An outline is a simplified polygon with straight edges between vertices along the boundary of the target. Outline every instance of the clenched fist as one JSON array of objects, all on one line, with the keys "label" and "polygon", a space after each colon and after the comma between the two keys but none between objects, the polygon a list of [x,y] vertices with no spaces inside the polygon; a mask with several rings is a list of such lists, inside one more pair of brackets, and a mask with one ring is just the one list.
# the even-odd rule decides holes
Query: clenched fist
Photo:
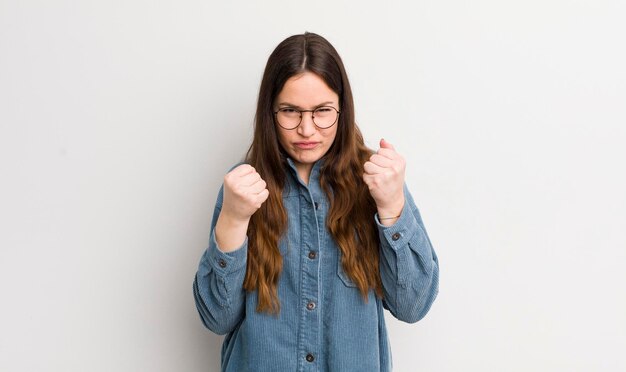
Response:
[{"label": "clenched fist", "polygon": [[404,194],[403,190],[405,169],[406,165],[403,157],[395,151],[394,147],[388,142],[381,138],[380,145],[380,149],[374,154],[370,158],[364,165],[364,172],[363,179],[367,186],[377,206],[379,217],[385,219],[390,218],[392,222],[396,222],[391,217],[399,216],[404,205]]},{"label": "clenched fist", "polygon": [[256,171],[253,167],[247,164],[243,164],[238,166],[224,176],[223,197],[222,208],[215,227],[215,236],[219,249],[225,252],[229,252],[235,250],[243,244],[246,238],[247,228],[251,217],[261,206],[268,199],[269,193],[266,187],[266,183]]},{"label": "clenched fist", "polygon": [[236,220],[242,221],[246,221],[258,210],[269,195],[265,182],[252,166],[244,164],[238,166],[224,176],[224,196],[223,200],[222,213],[226,213],[230,217]]}]

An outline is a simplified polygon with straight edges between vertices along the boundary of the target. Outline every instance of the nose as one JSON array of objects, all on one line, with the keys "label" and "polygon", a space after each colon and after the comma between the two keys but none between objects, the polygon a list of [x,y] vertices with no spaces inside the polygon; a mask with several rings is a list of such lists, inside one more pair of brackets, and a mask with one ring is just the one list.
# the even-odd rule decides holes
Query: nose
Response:
[{"label": "nose", "polygon": [[301,113],[302,117],[301,122],[298,128],[298,132],[301,136],[306,137],[310,137],[315,133],[317,129],[313,121],[313,112],[306,111]]}]

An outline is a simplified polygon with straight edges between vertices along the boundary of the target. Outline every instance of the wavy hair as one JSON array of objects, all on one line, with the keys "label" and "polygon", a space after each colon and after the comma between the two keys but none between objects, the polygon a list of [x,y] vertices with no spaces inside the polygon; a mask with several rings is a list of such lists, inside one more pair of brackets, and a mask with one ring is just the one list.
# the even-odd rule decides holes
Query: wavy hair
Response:
[{"label": "wavy hair", "polygon": [[373,289],[378,296],[383,296],[379,268],[379,238],[373,216],[376,211],[376,206],[363,179],[363,165],[373,152],[365,146],[362,135],[355,122],[353,97],[343,62],[334,47],[325,38],[313,33],[305,33],[287,38],[279,44],[269,57],[261,83],[256,112],[253,139],[247,154],[246,159],[267,183],[269,197],[251,218],[248,229],[248,258],[246,275],[243,286],[246,291],[258,291],[257,312],[279,313],[280,309],[277,287],[282,268],[282,257],[278,248],[279,242],[287,227],[287,217],[281,196],[286,182],[287,154],[280,145],[273,112],[275,100],[288,79],[304,72],[310,72],[319,76],[339,97],[340,112],[336,137],[333,144],[324,156],[325,160],[320,171],[320,184],[331,204],[326,223],[327,227],[342,253],[342,265],[345,272],[358,288],[366,302],[369,290]]}]

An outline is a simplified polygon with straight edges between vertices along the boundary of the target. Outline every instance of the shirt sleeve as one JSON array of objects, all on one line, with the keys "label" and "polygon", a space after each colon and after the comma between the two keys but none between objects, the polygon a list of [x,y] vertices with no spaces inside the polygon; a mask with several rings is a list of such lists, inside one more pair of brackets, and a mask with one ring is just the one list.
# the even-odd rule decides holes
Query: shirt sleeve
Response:
[{"label": "shirt sleeve", "polygon": [[244,312],[245,293],[243,286],[246,269],[248,242],[247,238],[241,246],[234,251],[226,253],[220,250],[215,239],[215,226],[220,213],[223,199],[223,185],[219,192],[213,216],[208,247],[204,252],[200,260],[199,266],[193,282],[193,292],[196,306],[203,324],[214,333],[222,335],[232,331],[241,320]]},{"label": "shirt sleeve", "polygon": [[429,310],[438,293],[439,275],[439,268],[438,259],[427,234],[418,209],[405,184],[404,188],[405,198],[405,204],[398,220],[391,226],[382,225],[376,213],[375,219],[378,226],[381,245],[380,254],[380,272],[384,293],[383,304],[397,319],[411,323],[417,322],[424,317]]}]

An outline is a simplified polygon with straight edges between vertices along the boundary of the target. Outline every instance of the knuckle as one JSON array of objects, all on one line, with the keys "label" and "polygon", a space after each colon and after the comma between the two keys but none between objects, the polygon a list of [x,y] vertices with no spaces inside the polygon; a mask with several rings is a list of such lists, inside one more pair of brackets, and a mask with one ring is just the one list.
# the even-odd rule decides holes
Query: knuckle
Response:
[{"label": "knuckle", "polygon": [[246,197],[246,191],[242,185],[238,184],[239,185],[236,185],[234,190],[236,193],[238,195],[242,197]]}]

